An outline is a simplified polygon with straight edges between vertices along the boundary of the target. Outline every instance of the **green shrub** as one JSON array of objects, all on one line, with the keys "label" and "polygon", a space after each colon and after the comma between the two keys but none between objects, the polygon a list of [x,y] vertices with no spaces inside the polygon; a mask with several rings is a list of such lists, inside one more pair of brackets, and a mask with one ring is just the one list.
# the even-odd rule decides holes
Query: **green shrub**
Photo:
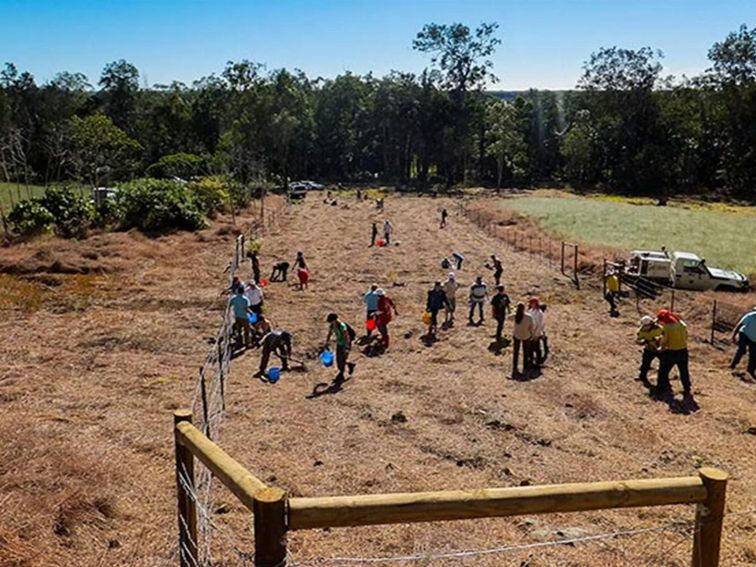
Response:
[{"label": "green shrub", "polygon": [[189,188],[193,193],[196,200],[201,210],[207,215],[212,217],[217,212],[227,209],[230,199],[229,188],[231,184],[224,176],[210,176],[204,177],[189,184]]},{"label": "green shrub", "polygon": [[199,155],[184,153],[165,155],[147,168],[146,173],[150,178],[169,179],[176,177],[187,179],[201,175],[205,167],[205,159]]},{"label": "green shrub", "polygon": [[193,192],[189,189],[188,184],[168,180],[140,179],[119,185],[116,203],[121,213],[121,223],[126,228],[136,227],[146,232],[157,233],[173,230],[197,230],[205,227],[205,221]]},{"label": "green shrub", "polygon": [[39,201],[40,205],[46,209],[53,217],[56,231],[59,235],[67,238],[84,235],[94,219],[95,214],[93,205],[80,194],[67,187],[50,187]]},{"label": "green shrub", "polygon": [[48,231],[53,224],[55,219],[51,213],[42,205],[38,199],[27,200],[21,201],[15,205],[8,215],[8,220],[14,232],[24,236],[29,236],[41,234]]}]

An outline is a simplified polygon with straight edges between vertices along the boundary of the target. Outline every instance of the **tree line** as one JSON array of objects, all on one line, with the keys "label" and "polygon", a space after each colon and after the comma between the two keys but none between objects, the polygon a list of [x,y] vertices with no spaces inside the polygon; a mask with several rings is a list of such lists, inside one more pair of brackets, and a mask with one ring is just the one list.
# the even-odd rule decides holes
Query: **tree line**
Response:
[{"label": "tree line", "polygon": [[312,78],[298,70],[267,70],[262,64],[246,60],[228,63],[223,70],[192,82],[141,87],[138,68],[123,59],[106,65],[95,86],[81,73],[62,72],[43,85],[8,62],[0,73],[0,181],[41,184],[73,180],[96,187],[139,177],[185,177],[225,174],[244,184],[257,179],[285,184],[288,179],[307,178],[336,181],[377,181],[420,187],[465,183],[500,187],[559,182],[628,194],[703,194],[753,199],[756,182],[756,30],[743,26],[712,46],[708,53],[711,67],[697,77],[663,77],[660,52],[652,49],[603,48],[588,56],[575,90],[558,92],[532,90],[507,97],[484,90],[493,78],[491,56],[499,45],[497,24],[483,24],[474,30],[462,24],[428,24],[417,34],[412,47],[429,55],[429,67],[420,74],[395,71],[383,77],[345,73],[333,78]]}]

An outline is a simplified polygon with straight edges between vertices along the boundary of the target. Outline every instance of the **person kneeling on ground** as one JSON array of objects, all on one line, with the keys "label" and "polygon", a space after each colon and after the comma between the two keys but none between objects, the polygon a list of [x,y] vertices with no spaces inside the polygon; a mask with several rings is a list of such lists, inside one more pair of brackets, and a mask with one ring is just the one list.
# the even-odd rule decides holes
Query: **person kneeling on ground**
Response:
[{"label": "person kneeling on ground", "polygon": [[270,279],[271,282],[278,281],[283,282],[287,282],[287,273],[290,266],[289,262],[285,261],[280,261],[274,264]]},{"label": "person kneeling on ground", "polygon": [[748,351],[748,356],[747,371],[750,375],[752,380],[756,380],[756,306],[754,306],[751,311],[743,316],[736,325],[733,331],[732,341],[738,345],[730,366],[733,371],[736,368],[745,352]]},{"label": "person kneeling on ground", "polygon": [[354,339],[353,331],[348,324],[340,321],[337,313],[330,313],[325,320],[329,325],[328,331],[324,346],[325,350],[329,348],[330,338],[333,333],[336,341],[336,360],[338,372],[334,382],[339,383],[344,381],[344,372],[348,365],[349,373],[352,376],[356,364],[347,362],[351,350],[352,342]]},{"label": "person kneeling on ground", "polygon": [[643,346],[641,362],[639,373],[638,380],[648,387],[652,387],[647,376],[652,364],[653,360],[659,358],[659,351],[660,343],[663,332],[662,328],[651,316],[643,316],[640,321],[640,326],[637,332],[636,343]]},{"label": "person kneeling on ground", "polygon": [[685,397],[691,397],[691,383],[689,373],[689,355],[687,346],[688,338],[687,327],[682,319],[665,309],[661,309],[657,314],[657,320],[662,326],[660,365],[656,393],[661,396],[672,394],[669,378],[671,371],[676,365],[679,371],[679,376],[683,386]]},{"label": "person kneeling on ground", "polygon": [[263,338],[261,342],[261,359],[259,369],[255,376],[260,377],[265,375],[271,354],[276,354],[282,362],[282,370],[288,370],[288,362],[291,358],[292,352],[292,337],[290,333],[286,331],[269,331]]}]

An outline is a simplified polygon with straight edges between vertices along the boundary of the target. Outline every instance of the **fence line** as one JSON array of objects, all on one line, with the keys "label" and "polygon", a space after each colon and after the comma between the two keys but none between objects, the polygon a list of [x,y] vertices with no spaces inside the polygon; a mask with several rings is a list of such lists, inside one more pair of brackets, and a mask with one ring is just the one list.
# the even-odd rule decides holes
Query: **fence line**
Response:
[{"label": "fence line", "polygon": [[526,253],[534,260],[542,263],[550,268],[558,268],[562,274],[569,278],[578,289],[580,288],[579,265],[579,258],[580,252],[578,244],[554,239],[540,235],[536,237],[531,233],[522,231],[513,226],[507,227],[502,227],[497,223],[488,221],[480,211],[470,209],[465,203],[459,202],[458,206],[460,213],[470,220],[492,237],[504,240],[513,250]]},{"label": "fence line", "polygon": [[[227,385],[231,374],[231,361],[233,353],[233,317],[224,302],[221,322],[212,340],[203,364],[199,369],[196,383],[190,407],[197,418],[197,428],[209,439],[219,440],[226,404]],[[199,466],[196,477],[196,494],[203,510],[207,510],[208,514],[202,515],[196,520],[198,535],[196,548],[179,548],[179,556],[183,559],[191,551],[191,559],[187,565],[210,565],[212,561],[212,543],[213,529],[208,512],[212,509],[212,485],[214,476],[211,470],[205,466]],[[281,217],[287,204],[284,200],[275,207],[268,207],[262,211],[260,217],[235,238],[230,260],[225,271],[229,288],[245,261],[248,239],[257,234],[266,234],[280,227]],[[180,523],[179,532],[183,529]]]},{"label": "fence line", "polygon": [[[529,514],[571,512],[633,507],[697,504],[694,526],[693,567],[716,567],[719,562],[726,487],[729,475],[716,469],[701,468],[698,477],[635,480],[420,493],[359,495],[345,497],[289,498],[282,489],[268,487],[206,437],[191,422],[191,411],[174,412],[174,433],[176,448],[177,499],[180,533],[181,566],[186,567],[197,565],[197,558],[183,555],[195,548],[197,509],[208,511],[205,505],[196,503],[197,492],[193,475],[194,457],[213,468],[220,481],[230,489],[253,515],[255,537],[254,563],[256,567],[286,566],[291,563],[287,543],[287,532],[295,530],[499,517]],[[418,555],[393,558],[336,558],[332,562],[380,562],[420,560],[435,557]],[[472,556],[515,549],[519,546],[504,546],[490,550],[476,550],[434,555],[439,558]],[[622,531],[574,539],[580,541],[620,536]],[[547,545],[565,544],[564,539]]]}]

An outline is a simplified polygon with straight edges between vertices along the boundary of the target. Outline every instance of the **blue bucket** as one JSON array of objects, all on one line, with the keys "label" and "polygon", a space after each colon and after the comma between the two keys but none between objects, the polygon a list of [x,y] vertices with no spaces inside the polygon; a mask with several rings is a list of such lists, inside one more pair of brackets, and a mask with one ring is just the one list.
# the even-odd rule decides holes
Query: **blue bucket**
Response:
[{"label": "blue bucket", "polygon": [[258,319],[258,315],[255,313],[248,313],[248,319],[249,323],[255,325]]},{"label": "blue bucket", "polygon": [[268,370],[267,375],[269,382],[274,383],[278,381],[280,377],[281,369],[277,367],[273,367]]},{"label": "blue bucket", "polygon": [[325,351],[320,354],[320,360],[325,367],[329,367],[333,365],[334,359],[334,354],[330,351]]}]

